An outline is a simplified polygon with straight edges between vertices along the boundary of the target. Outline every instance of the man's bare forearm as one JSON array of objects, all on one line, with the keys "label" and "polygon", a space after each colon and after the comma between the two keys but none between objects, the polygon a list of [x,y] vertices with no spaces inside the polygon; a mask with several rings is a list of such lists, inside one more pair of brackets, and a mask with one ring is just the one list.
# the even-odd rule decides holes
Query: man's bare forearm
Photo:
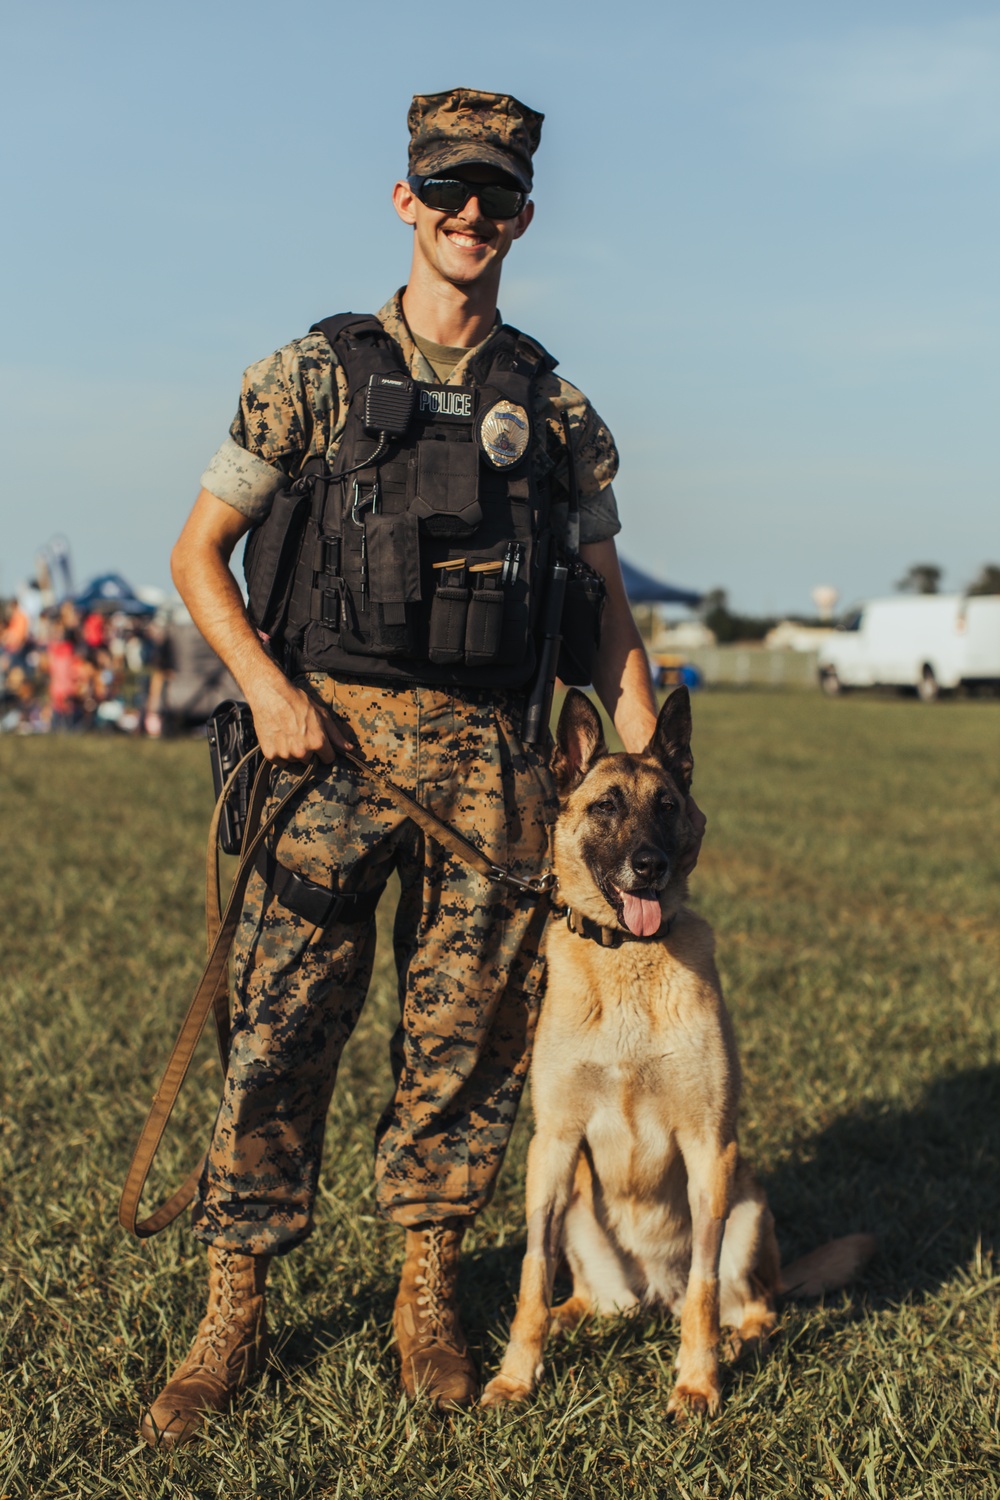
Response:
[{"label": "man's bare forearm", "polygon": [[173,579],[201,634],[225,664],[249,701],[261,683],[283,678],[284,674],[267,652],[247,615],[242,595],[228,564],[228,556],[214,546],[204,547],[184,546],[183,535],[172,553],[171,566]]},{"label": "man's bare forearm", "polygon": [[594,672],[594,686],[603,705],[611,716],[625,749],[638,754],[649,744],[656,726],[657,708],[652,689],[646,652],[628,604],[614,541],[581,546],[581,558],[605,577],[608,593],[602,624],[600,650]]}]

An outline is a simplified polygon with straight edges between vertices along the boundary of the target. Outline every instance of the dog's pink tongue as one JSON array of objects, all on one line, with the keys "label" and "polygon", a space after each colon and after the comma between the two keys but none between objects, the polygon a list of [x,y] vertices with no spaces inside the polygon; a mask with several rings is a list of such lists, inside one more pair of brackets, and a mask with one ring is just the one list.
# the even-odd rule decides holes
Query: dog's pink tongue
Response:
[{"label": "dog's pink tongue", "polygon": [[623,902],[623,920],[630,931],[636,936],[645,937],[654,935],[660,927],[662,918],[660,903],[658,899],[623,891],[619,891]]}]

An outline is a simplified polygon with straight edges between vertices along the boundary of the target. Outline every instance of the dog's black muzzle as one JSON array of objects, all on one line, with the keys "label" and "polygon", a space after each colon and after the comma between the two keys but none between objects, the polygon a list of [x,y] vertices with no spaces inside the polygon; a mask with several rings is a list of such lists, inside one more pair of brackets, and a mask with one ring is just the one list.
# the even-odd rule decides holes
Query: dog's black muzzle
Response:
[{"label": "dog's black muzzle", "polygon": [[[670,860],[665,851],[653,845],[647,844],[635,850],[629,858],[630,868],[644,890],[660,890],[666,884],[670,870]],[[621,888],[630,888],[622,881]]]}]

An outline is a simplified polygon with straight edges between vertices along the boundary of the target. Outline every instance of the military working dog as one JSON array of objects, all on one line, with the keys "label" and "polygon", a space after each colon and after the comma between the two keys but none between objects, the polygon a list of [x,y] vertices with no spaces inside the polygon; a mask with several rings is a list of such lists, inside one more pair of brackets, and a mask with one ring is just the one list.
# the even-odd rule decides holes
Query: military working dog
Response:
[{"label": "military working dog", "polygon": [[[518,1306],[502,1368],[483,1393],[483,1405],[525,1400],[536,1388],[549,1326],[567,1329],[591,1313],[620,1312],[657,1302],[681,1317],[677,1377],[667,1410],[678,1415],[719,1409],[719,1328],[730,1328],[729,1353],[764,1347],[776,1324],[775,1301],[780,1294],[814,1295],[844,1285],[870,1257],[875,1241],[861,1234],[837,1240],[783,1270],[766,1196],[739,1152],[736,1129],[741,1069],[716,970],[711,927],[683,905],[687,885],[679,865],[692,834],[684,811],[693,773],[690,702],[685,688],[665,700],[653,739],[643,755],[608,753],[599,717],[586,695],[571,689],[561,713],[552,765],[561,806],[555,833],[555,869],[565,920],[551,921],[547,940],[548,986],[537,1036],[531,1075],[535,1131],[529,1150],[527,1192],[528,1239]],[[573,1272],[573,1294],[561,1307],[550,1307],[554,1274],[561,1253]]]}]

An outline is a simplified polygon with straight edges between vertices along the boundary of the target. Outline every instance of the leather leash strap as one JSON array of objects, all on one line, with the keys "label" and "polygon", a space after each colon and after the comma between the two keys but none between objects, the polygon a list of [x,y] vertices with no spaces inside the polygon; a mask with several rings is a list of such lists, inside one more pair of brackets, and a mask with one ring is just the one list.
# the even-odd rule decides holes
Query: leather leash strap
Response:
[{"label": "leather leash strap", "polygon": [[204,1161],[193,1170],[178,1190],[147,1217],[137,1219],[142,1191],[210,1011],[214,1013],[220,1056],[225,1071],[229,1051],[228,957],[240,916],[246,886],[254,867],[254,858],[265,837],[289,801],[300,791],[317,766],[315,760],[307,766],[262,825],[259,819],[268,790],[270,765],[262,763],[252,790],[239,866],[224,912],[220,912],[217,859],[218,824],[229,792],[248,755],[234,770],[217,802],[209,833],[207,921],[210,947],[207,963],[183,1021],[130,1163],[119,1205],[119,1221],[124,1228],[142,1240],[165,1228],[193,1199]]},{"label": "leather leash strap", "polygon": [[488,879],[503,884],[521,894],[531,894],[537,899],[549,894],[554,887],[555,877],[551,873],[534,880],[523,880],[511,873],[508,869],[493,862],[478,848],[435,814],[396,785],[386,776],[359,757],[348,751],[339,751],[339,756],[346,760],[365,776],[377,783],[406,815],[428,835]]},{"label": "leather leash strap", "polygon": [[[253,784],[239,864],[224,912],[221,908],[218,857],[218,828],[227,798],[240,771],[256,750],[252,750],[235,767],[218,799],[209,830],[206,870],[206,920],[209,950],[207,963],[185,1016],[131,1160],[120,1199],[118,1217],[122,1227],[142,1240],[167,1227],[193,1199],[204,1164],[204,1158],[169,1199],[140,1221],[138,1214],[142,1192],[210,1011],[213,1015],[223,1073],[228,1064],[230,1029],[228,993],[228,957],[241,912],[245,889],[265,838],[288,803],[322,765],[314,758],[261,825],[260,816],[269,791],[270,765],[263,761]],[[428,835],[487,878],[540,900],[552,890],[555,876],[548,875],[526,882],[487,858],[482,851],[361,758],[346,750],[338,754],[375,783]]]}]

